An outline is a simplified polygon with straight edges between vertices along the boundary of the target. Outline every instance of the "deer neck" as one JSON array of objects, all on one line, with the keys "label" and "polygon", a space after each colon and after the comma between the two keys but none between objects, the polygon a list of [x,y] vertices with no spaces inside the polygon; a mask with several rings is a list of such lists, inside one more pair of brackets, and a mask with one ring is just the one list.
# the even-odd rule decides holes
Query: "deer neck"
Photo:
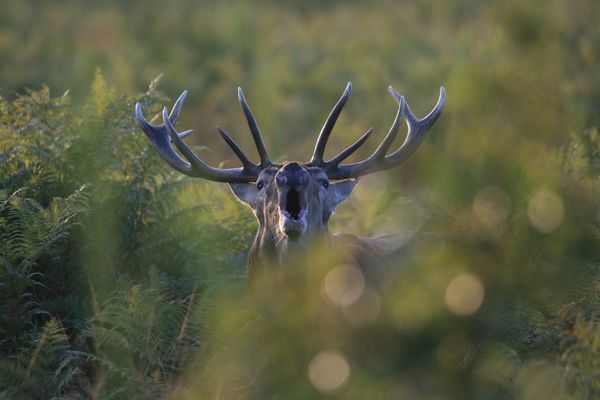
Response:
[{"label": "deer neck", "polygon": [[267,266],[284,267],[288,264],[288,260],[293,257],[304,254],[305,250],[316,240],[326,240],[330,236],[327,225],[306,232],[302,235],[298,237],[290,237],[284,234],[277,229],[271,230],[261,226],[257,232],[252,246],[249,253],[249,257],[248,266],[249,272],[256,271]]}]

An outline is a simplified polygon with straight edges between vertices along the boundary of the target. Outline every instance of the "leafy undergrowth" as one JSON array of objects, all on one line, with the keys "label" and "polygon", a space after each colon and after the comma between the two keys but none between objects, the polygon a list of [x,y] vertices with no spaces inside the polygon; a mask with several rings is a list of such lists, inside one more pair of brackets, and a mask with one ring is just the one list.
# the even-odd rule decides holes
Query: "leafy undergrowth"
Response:
[{"label": "leafy undergrowth", "polygon": [[[171,386],[202,344],[198,308],[207,288],[215,282],[243,281],[246,246],[251,237],[252,219],[240,210],[225,192],[180,179],[163,166],[131,119],[134,101],[141,101],[150,112],[157,112],[156,100],[165,101],[151,84],[148,92],[135,98],[116,95],[99,73],[92,89],[89,106],[77,108],[70,105],[68,97],[52,98],[46,88],[21,96],[11,103],[0,99],[1,129],[0,250],[0,312],[0,398],[152,398],[164,393]],[[202,199],[191,203],[187,198]]]},{"label": "leafy undergrowth", "polygon": [[[67,95],[54,99],[47,89],[32,91],[10,102],[0,98],[0,399],[87,398],[260,398],[389,398],[584,399],[600,397],[600,277],[598,252],[600,235],[600,135],[593,129],[573,135],[567,147],[550,154],[561,168],[555,187],[537,193],[538,183],[517,175],[504,192],[495,186],[478,193],[472,203],[456,211],[426,216],[418,225],[437,236],[405,258],[380,291],[362,289],[353,300],[342,293],[353,288],[351,280],[332,288],[328,285],[340,271],[338,255],[317,250],[291,265],[284,285],[268,281],[258,285],[259,298],[248,295],[245,283],[245,257],[253,236],[254,220],[220,185],[183,179],[167,169],[133,121],[134,101],[141,101],[148,115],[155,115],[168,100],[151,84],[147,92],[134,97],[118,95],[98,73],[86,107],[72,106]],[[374,193],[359,193],[338,218],[349,221],[362,208],[365,227],[384,223],[394,208],[411,204],[391,195],[373,202]],[[430,210],[444,209],[434,201]]]}]

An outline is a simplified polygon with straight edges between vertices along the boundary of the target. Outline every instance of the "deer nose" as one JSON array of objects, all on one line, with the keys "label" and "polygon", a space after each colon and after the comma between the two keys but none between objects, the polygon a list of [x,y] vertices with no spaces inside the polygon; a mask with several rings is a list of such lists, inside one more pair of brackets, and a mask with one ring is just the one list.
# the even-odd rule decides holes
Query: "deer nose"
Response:
[{"label": "deer nose", "polygon": [[298,190],[305,190],[308,185],[309,179],[309,175],[308,171],[304,168],[297,162],[292,162],[287,164],[277,173],[276,177],[276,181],[279,186],[285,186]]}]

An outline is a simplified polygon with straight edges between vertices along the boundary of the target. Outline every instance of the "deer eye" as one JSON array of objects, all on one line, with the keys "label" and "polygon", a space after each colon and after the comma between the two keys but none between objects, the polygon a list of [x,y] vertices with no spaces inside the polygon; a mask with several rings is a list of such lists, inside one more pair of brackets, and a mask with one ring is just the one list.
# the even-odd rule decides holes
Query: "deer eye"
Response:
[{"label": "deer eye", "polygon": [[324,189],[327,189],[329,186],[329,182],[325,180],[323,181],[321,181],[320,184]]},{"label": "deer eye", "polygon": [[263,181],[259,181],[257,184],[257,190],[259,190],[259,191],[264,187],[264,183]]}]

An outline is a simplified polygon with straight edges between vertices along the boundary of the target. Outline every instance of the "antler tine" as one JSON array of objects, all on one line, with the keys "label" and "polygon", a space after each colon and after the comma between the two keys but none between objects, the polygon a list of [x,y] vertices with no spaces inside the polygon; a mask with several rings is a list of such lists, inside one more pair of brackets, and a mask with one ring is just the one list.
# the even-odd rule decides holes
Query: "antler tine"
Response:
[{"label": "antler tine", "polygon": [[409,130],[403,143],[399,149],[386,157],[386,162],[393,166],[398,165],[408,158],[418,147],[424,139],[427,133],[440,116],[445,104],[446,97],[445,88],[441,87],[437,103],[430,113],[422,119],[417,119],[412,112],[402,96],[401,97],[394,88],[390,86],[389,90],[398,102],[400,98],[406,106],[406,120]]},{"label": "antler tine", "polygon": [[[361,164],[366,166],[382,160],[397,135],[401,121],[404,116],[405,108],[404,103],[401,103],[393,123],[383,141],[372,154],[372,155],[361,163]],[[339,170],[338,165],[360,147],[372,133],[373,129],[372,128],[352,145],[328,162],[325,163],[325,169],[331,171],[328,175],[334,175]]]},{"label": "antler tine", "polygon": [[386,136],[382,142],[369,158],[364,162],[367,164],[371,162],[371,159],[374,162],[383,160],[387,152],[392,143],[395,139],[398,133],[402,119],[405,117],[405,112],[407,105],[403,97],[401,95],[398,102],[399,106],[397,113],[393,122]]},{"label": "antler tine", "polygon": [[217,127],[218,132],[220,133],[222,137],[225,141],[230,147],[242,163],[245,169],[250,170],[256,170],[258,166],[251,162],[243,152],[237,144],[226,131],[219,127]]},{"label": "antler tine", "polygon": [[[440,94],[437,103],[430,113],[422,119],[416,118],[412,112],[403,96],[390,86],[389,90],[398,104],[398,112],[390,129],[383,141],[370,157],[363,161],[345,165],[338,165],[344,158],[340,157],[345,151],[325,165],[326,172],[330,179],[344,179],[355,178],[375,172],[392,168],[402,163],[415,151],[422,142],[429,130],[440,116],[445,104],[445,87],[440,87]],[[405,119],[408,126],[408,133],[402,145],[394,152],[386,156],[388,150],[397,135],[401,119]],[[362,137],[359,141],[365,142]]]},{"label": "antler tine", "polygon": [[369,130],[350,146],[344,150],[332,159],[326,163],[329,165],[336,166],[351,155],[369,138],[373,131],[373,128],[369,128]]},{"label": "antler tine", "polygon": [[[327,142],[336,122],[344,107],[348,99],[352,89],[352,83],[348,82],[342,95],[335,105],[322,128],[317,140],[313,154],[309,163],[320,166],[325,164],[323,158]],[[355,148],[352,152],[356,150]]]},{"label": "antler tine", "polygon": [[135,112],[136,120],[142,129],[154,145],[161,156],[169,165],[181,173],[188,174],[191,172],[191,165],[180,157],[173,149],[171,140],[164,127],[162,126],[156,126],[147,121],[143,115],[142,109],[140,103],[136,103]]},{"label": "antler tine", "polygon": [[[252,182],[256,180],[260,171],[256,165],[245,163],[239,153],[235,151],[244,164],[244,168],[236,168],[224,169],[211,167],[198,158],[188,146],[183,142],[182,138],[191,134],[192,130],[188,130],[181,133],[176,132],[174,125],[177,121],[183,103],[188,91],[184,91],[175,103],[169,115],[166,106],[162,113],[163,125],[153,125],[145,119],[140,102],[135,105],[135,113],[137,122],[154,145],[161,156],[168,164],[178,171],[186,175],[221,182]],[[173,143],[180,153],[181,157],[175,150]],[[241,150],[237,149],[242,155]],[[232,145],[226,140],[228,144]]]},{"label": "antler tine", "polygon": [[170,114],[169,115],[169,121],[170,119],[172,125],[175,125],[178,119],[181,109],[182,106],[186,97],[187,97],[188,91],[184,90],[174,104]]},{"label": "antler tine", "polygon": [[262,137],[260,130],[258,126],[255,118],[248,104],[245,99],[242,88],[238,86],[238,98],[244,113],[256,146],[259,154],[260,160],[260,166],[263,168],[273,163],[270,160],[265,146]]}]

